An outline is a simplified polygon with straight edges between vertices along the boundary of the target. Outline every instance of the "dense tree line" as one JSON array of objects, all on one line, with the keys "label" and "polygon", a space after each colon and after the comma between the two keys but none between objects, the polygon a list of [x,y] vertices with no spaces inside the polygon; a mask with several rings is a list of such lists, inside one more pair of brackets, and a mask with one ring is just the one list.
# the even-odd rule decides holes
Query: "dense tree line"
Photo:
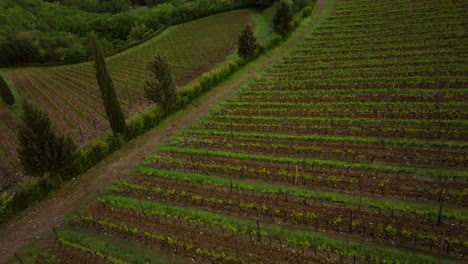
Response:
[{"label": "dense tree line", "polygon": [[148,37],[162,27],[191,20],[221,11],[244,6],[267,6],[275,0],[119,0],[1,0],[0,5],[0,57],[0,66],[11,66],[35,63],[59,62],[72,63],[91,59],[93,54],[89,38],[90,32],[95,32],[101,36],[101,43],[107,54],[113,53]]}]

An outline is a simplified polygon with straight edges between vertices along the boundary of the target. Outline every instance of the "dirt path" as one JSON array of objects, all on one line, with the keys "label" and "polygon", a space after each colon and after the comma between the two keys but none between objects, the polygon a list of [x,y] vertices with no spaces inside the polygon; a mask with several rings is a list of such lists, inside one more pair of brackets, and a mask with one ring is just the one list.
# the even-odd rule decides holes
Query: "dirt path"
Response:
[{"label": "dirt path", "polygon": [[223,85],[219,86],[206,94],[199,100],[200,104],[192,104],[184,110],[170,117],[156,128],[128,143],[125,147],[109,156],[94,167],[74,180],[67,182],[62,189],[58,190],[45,200],[25,210],[5,224],[0,227],[0,263],[6,263],[17,252],[37,239],[50,234],[53,228],[60,225],[66,216],[70,214],[77,208],[95,199],[99,192],[120,176],[126,174],[146,156],[156,151],[172,136],[187,127],[190,123],[198,118],[215,104],[228,95],[243,82],[250,78],[263,69],[273,61],[284,54],[303,38],[310,25],[306,25],[298,30],[289,40],[260,62],[248,66],[249,70],[241,71],[246,73]]}]

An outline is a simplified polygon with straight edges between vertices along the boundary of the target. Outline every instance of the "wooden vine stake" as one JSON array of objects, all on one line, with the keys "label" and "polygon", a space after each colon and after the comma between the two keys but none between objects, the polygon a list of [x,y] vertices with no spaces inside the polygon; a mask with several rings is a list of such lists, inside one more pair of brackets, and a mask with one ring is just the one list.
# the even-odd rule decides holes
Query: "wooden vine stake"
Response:
[{"label": "wooden vine stake", "polygon": [[145,211],[141,201],[142,200],[138,199],[140,207],[141,207],[142,213],[146,216],[144,217],[148,218],[148,216]]},{"label": "wooden vine stake", "polygon": [[293,183],[297,184],[298,174],[298,167],[296,162],[295,169],[295,182]]},{"label": "wooden vine stake", "polygon": [[437,221],[437,225],[441,225],[442,223],[442,215],[443,197],[443,193],[448,181],[448,177],[445,177],[445,180],[441,188],[438,200],[439,204],[439,208]]}]

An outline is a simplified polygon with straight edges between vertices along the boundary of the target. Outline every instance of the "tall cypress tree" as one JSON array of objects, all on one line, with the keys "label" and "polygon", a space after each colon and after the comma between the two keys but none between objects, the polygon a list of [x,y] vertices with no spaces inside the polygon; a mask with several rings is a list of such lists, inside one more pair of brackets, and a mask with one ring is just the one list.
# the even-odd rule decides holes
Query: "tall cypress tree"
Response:
[{"label": "tall cypress tree", "polygon": [[293,17],[290,8],[288,4],[282,1],[278,7],[277,8],[273,18],[272,25],[274,32],[284,37],[291,31],[291,22]]},{"label": "tall cypress tree", "polygon": [[15,103],[15,99],[8,85],[2,76],[0,74],[0,96],[6,104],[10,105],[10,106],[14,104]]},{"label": "tall cypress tree", "polygon": [[17,150],[22,168],[25,174],[32,176],[39,177],[47,176],[62,181],[62,176],[67,173],[75,158],[77,146],[69,136],[65,136],[59,133],[54,127],[47,113],[28,101],[24,101],[22,105],[23,111],[21,121],[18,127],[18,137],[19,141]]},{"label": "tall cypress tree", "polygon": [[111,127],[114,133],[125,134],[126,130],[126,126],[125,119],[124,115],[119,103],[115,90],[114,85],[106,66],[102,48],[97,36],[93,34],[91,37],[92,46],[94,50],[95,58],[95,64],[97,81],[100,89],[101,96],[103,100],[104,107]]}]

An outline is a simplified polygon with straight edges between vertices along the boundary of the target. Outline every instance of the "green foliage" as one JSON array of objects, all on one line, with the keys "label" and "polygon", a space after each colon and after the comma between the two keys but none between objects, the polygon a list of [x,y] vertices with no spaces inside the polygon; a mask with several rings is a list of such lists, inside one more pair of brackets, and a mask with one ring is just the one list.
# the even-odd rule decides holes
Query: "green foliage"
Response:
[{"label": "green foliage", "polygon": [[176,88],[172,71],[172,68],[167,59],[167,57],[159,53],[155,55],[155,56],[151,62],[149,62],[148,66],[151,77],[151,79],[146,82],[144,89],[146,98],[147,98],[155,103],[160,104],[162,110],[167,114],[171,113],[173,111],[176,101]]},{"label": "green foliage", "polygon": [[45,198],[56,186],[50,185],[48,179],[40,179],[33,184],[19,185],[20,189],[12,194],[3,193],[0,197],[0,224],[5,222],[17,213],[31,205]]},{"label": "green foliage", "polygon": [[290,6],[286,3],[282,1],[277,8],[275,14],[273,18],[272,25],[274,31],[278,34],[284,37],[292,30],[291,24],[293,17],[292,12],[291,14]]},{"label": "green foliage", "polygon": [[276,1],[274,0],[255,0],[255,2],[256,6],[261,7],[266,7],[270,5]]},{"label": "green foliage", "polygon": [[32,62],[40,60],[40,55],[38,47],[36,44],[37,38],[33,33],[29,32],[22,32],[12,35],[0,36],[0,52],[2,55],[0,58],[0,65],[9,66],[11,65]]},{"label": "green foliage", "polygon": [[19,126],[18,137],[19,141],[18,150],[19,157],[22,168],[25,174],[37,177],[41,177],[48,175],[61,178],[69,169],[75,158],[76,146],[70,137],[62,135],[54,128],[48,115],[36,106],[26,100],[23,104],[23,115]]},{"label": "green foliage", "polygon": [[105,110],[113,132],[116,133],[125,134],[126,130],[125,118],[122,110],[119,103],[112,80],[109,73],[108,73],[103,53],[102,48],[96,35],[92,35],[92,45],[94,50],[95,58],[96,76],[99,87]]},{"label": "green foliage", "polygon": [[100,0],[99,3],[98,11],[104,13],[114,13],[112,14],[129,11],[130,6],[130,1],[128,0]]},{"label": "green foliage", "polygon": [[[306,10],[310,9],[310,13],[312,10],[311,6],[317,1],[315,0],[293,0],[293,3],[291,7],[293,13],[295,14],[303,10],[303,15]],[[302,16],[305,17],[307,16]]]},{"label": "green foliage", "polygon": [[313,8],[311,6],[308,6],[304,8],[302,12],[303,19],[304,18],[308,17],[312,14]]},{"label": "green foliage", "polygon": [[51,64],[84,61],[92,57],[92,52],[84,52],[89,42],[89,32],[96,32],[108,40],[110,44],[105,50],[110,54],[118,52],[145,38],[163,28],[205,16],[246,6],[256,6],[256,1],[249,0],[235,1],[217,1],[197,0],[191,1],[169,0],[138,0],[133,3],[137,5],[147,5],[152,7],[138,9],[138,11],[129,9],[131,3],[127,0],[50,0],[44,3],[40,0],[21,1],[11,0],[1,0],[0,5],[2,12],[0,19],[0,66],[7,66],[21,65],[35,63],[47,63]]},{"label": "green foliage", "polygon": [[0,96],[5,103],[11,106],[12,105],[15,103],[15,99],[8,85],[2,75],[0,75]]},{"label": "green foliage", "polygon": [[93,166],[113,152],[121,148],[125,141],[123,136],[120,134],[110,134],[101,139],[96,141],[92,144],[81,149],[72,167],[73,168],[72,172],[69,176],[69,178],[80,174],[84,172]]},{"label": "green foliage", "polygon": [[132,41],[139,41],[144,39],[150,35],[154,33],[153,29],[149,29],[146,25],[142,23],[138,24],[135,23],[131,29],[127,38],[128,39]]},{"label": "green foliage", "polygon": [[257,43],[256,39],[252,30],[251,26],[247,25],[241,33],[238,40],[238,50],[237,52],[240,57],[247,59],[254,57],[256,50],[258,44]]}]

